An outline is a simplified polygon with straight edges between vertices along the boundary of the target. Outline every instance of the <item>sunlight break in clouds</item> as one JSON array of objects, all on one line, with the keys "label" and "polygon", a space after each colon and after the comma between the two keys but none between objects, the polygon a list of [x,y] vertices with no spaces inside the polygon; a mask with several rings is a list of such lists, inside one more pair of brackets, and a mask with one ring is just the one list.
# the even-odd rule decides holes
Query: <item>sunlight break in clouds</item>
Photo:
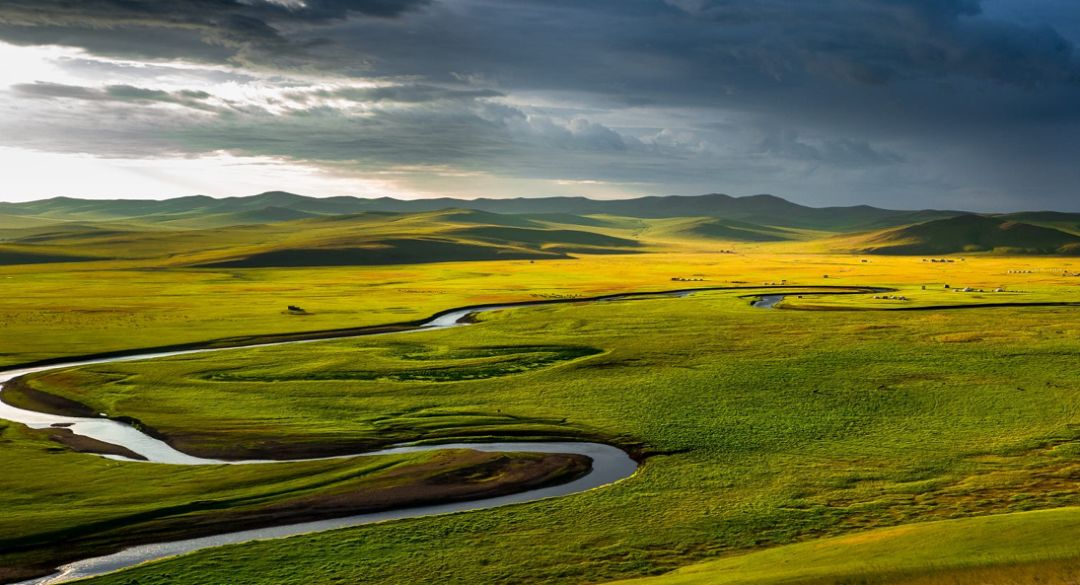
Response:
[{"label": "sunlight break in clouds", "polygon": [[297,186],[296,191],[327,196],[349,194],[367,197],[408,196],[393,180],[334,176],[312,167],[269,157],[237,157],[225,153],[195,158],[106,159],[80,154],[47,153],[0,147],[0,156],[8,189],[4,200],[26,201],[63,195],[84,198],[145,198],[160,199],[197,194],[216,196],[248,195],[278,189],[283,185]]},{"label": "sunlight break in clouds", "polygon": [[[149,158],[102,157],[89,152],[54,152],[0,145],[0,164],[10,191],[5,193],[5,200],[20,201],[64,195],[91,198],[164,198],[198,194],[221,196],[255,193],[285,187],[315,195],[348,194],[371,197],[391,196],[408,198],[416,195],[414,190],[402,190],[396,180],[380,177],[361,178],[283,157],[235,155],[221,151],[189,156],[160,156]],[[319,95],[347,89],[377,88],[380,84],[355,80],[344,83],[323,83],[301,78],[272,81],[219,66],[179,62],[144,64],[127,60],[94,57],[79,49],[55,46],[22,47],[0,42],[0,92],[13,92],[15,88],[61,89],[79,89],[84,96],[105,100],[108,87],[135,87],[128,84],[151,80],[157,91],[183,91],[208,94],[204,100],[208,106],[260,109],[274,115],[293,110],[327,107],[362,109],[358,104],[327,97],[312,103]],[[13,118],[29,106],[7,104],[6,110]],[[17,139],[7,135],[8,143]],[[83,71],[90,65],[92,74]]]}]

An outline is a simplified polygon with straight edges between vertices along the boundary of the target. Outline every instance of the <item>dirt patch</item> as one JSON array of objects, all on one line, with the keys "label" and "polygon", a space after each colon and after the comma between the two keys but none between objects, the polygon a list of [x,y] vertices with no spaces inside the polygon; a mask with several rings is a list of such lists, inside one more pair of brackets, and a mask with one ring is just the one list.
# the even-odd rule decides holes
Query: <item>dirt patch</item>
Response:
[{"label": "dirt patch", "polygon": [[[391,472],[385,476],[386,486],[336,494],[315,496],[268,507],[260,511],[260,515],[273,519],[273,524],[287,523],[280,520],[308,519],[314,517],[330,517],[433,504],[489,498],[567,482],[587,474],[591,469],[591,458],[570,454],[524,454],[516,455],[465,451],[442,457],[425,466],[412,467],[399,473]],[[223,516],[234,516],[237,521],[252,517],[246,512],[235,512]],[[419,481],[394,485],[417,475],[425,476]]]},{"label": "dirt patch", "polygon": [[115,455],[145,462],[146,458],[124,447],[75,434],[69,428],[61,428],[53,427],[40,431],[47,434],[49,439],[77,452],[104,455]]},{"label": "dirt patch", "polygon": [[97,418],[99,414],[91,408],[77,401],[40,391],[34,388],[26,381],[25,377],[19,377],[4,383],[2,397],[3,401],[9,405],[28,410],[63,416]]},{"label": "dirt patch", "polygon": [[25,566],[21,567],[0,567],[0,583],[17,583],[22,581],[45,576],[52,573],[53,569],[44,569],[34,566]]}]

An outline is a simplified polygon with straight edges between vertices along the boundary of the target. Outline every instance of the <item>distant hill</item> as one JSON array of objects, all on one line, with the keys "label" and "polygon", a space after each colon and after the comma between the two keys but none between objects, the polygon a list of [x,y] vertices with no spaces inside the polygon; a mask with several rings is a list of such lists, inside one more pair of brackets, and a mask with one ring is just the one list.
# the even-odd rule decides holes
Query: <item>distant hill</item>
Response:
[{"label": "distant hill", "polygon": [[769,227],[746,222],[705,217],[681,218],[657,221],[649,232],[650,236],[660,238],[728,242],[774,242],[794,239],[794,234],[781,228]]},{"label": "distant hill", "polygon": [[693,196],[657,196],[617,200],[596,200],[579,197],[565,197],[463,200],[447,198],[404,200],[389,198],[368,199],[352,197],[313,198],[280,191],[274,191],[248,197],[213,198],[201,195],[164,200],[85,200],[62,197],[32,202],[0,204],[0,213],[9,216],[31,216],[44,219],[113,221],[134,220],[150,223],[181,223],[189,227],[199,227],[201,217],[208,226],[297,220],[298,214],[327,216],[368,212],[420,213],[455,208],[489,213],[561,217],[568,223],[589,224],[583,216],[600,215],[643,218],[710,217],[761,225],[830,231],[848,232],[896,226],[957,215],[962,212],[927,210],[914,212],[882,209],[868,206],[814,208],[796,204],[771,194],[737,197],[721,194]]},{"label": "distant hill", "polygon": [[451,234],[461,237],[490,242],[509,242],[529,246],[537,246],[563,244],[583,246],[632,248],[640,246],[639,242],[633,240],[578,230],[544,229],[530,229],[494,226],[480,226],[451,231]]},{"label": "distant hill", "polygon": [[409,239],[388,239],[376,241],[364,246],[341,248],[288,248],[255,253],[243,257],[197,265],[203,267],[242,268],[300,267],[379,265],[412,264],[458,261],[567,258],[566,254],[513,249],[438,239],[413,238]]},{"label": "distant hill", "polygon": [[244,267],[375,265],[474,260],[570,258],[580,254],[634,254],[665,250],[715,251],[729,248],[728,243],[763,245],[782,241],[789,247],[799,242],[837,251],[884,254],[943,254],[986,251],[1023,254],[1080,254],[1080,214],[1046,212],[982,215],[953,211],[898,211],[866,206],[811,208],[769,195],[735,197],[719,194],[604,200],[569,197],[530,199],[447,199],[407,200],[345,197],[315,198],[278,191],[247,197],[213,198],[201,195],[167,200],[83,200],[63,197],[24,203],[0,203],[0,264],[117,260],[155,266]]},{"label": "distant hill", "polygon": [[[314,215],[271,207],[229,215],[235,217],[270,210],[270,218],[284,221],[246,225],[230,224],[200,229],[179,228],[174,220],[148,226],[140,223],[73,221],[0,230],[0,264],[21,264],[109,259],[135,261],[161,266],[260,267],[375,265],[506,259],[552,259],[571,258],[573,254],[624,254],[645,252],[646,245],[631,236],[633,231],[618,227],[578,229],[572,225],[550,222],[551,215],[531,217],[456,209],[417,213],[369,212],[344,215]],[[557,216],[560,223],[574,218]],[[214,225],[222,216],[212,215]],[[298,214],[300,219],[284,220]]]},{"label": "distant hill", "polygon": [[636,253],[642,244],[635,240],[579,230],[544,228],[541,224],[527,218],[466,210],[447,210],[438,212],[407,214],[368,213],[345,216],[334,216],[281,224],[263,229],[249,228],[239,231],[253,235],[252,241],[263,241],[265,231],[287,230],[289,243],[269,248],[262,244],[248,249],[242,246],[226,252],[229,258],[196,264],[205,267],[285,267],[308,266],[375,265],[510,259],[546,259],[569,258],[571,253],[614,254]]},{"label": "distant hill", "polygon": [[1052,228],[1034,225],[1000,217],[967,214],[950,218],[930,221],[900,228],[887,230],[872,234],[863,239],[858,252],[881,254],[945,254],[965,252],[991,252],[1021,254],[1080,254],[1080,236]]},{"label": "distant hill", "polygon": [[40,253],[27,251],[19,249],[13,249],[0,246],[0,265],[60,263],[69,262],[80,262],[98,260],[98,258],[87,257],[75,255]]},{"label": "distant hill", "polygon": [[1080,213],[1072,213],[1045,211],[1037,212],[1021,212],[1008,214],[997,216],[1003,219],[1022,222],[1045,227],[1050,227],[1075,234],[1080,235]]},{"label": "distant hill", "polygon": [[201,228],[264,224],[283,222],[316,217],[321,215],[285,207],[269,206],[261,208],[231,212],[213,213],[190,212],[144,216],[133,218],[142,222],[177,228]]}]

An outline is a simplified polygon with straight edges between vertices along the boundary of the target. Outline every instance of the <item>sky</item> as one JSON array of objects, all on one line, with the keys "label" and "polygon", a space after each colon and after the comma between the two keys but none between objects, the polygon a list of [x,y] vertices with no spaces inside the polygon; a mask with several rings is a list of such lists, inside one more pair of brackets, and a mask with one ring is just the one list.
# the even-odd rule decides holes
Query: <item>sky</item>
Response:
[{"label": "sky", "polygon": [[1080,1],[1064,0],[85,0],[4,0],[0,6],[0,200],[19,201],[55,196],[156,199],[201,193],[220,197],[280,189],[314,196],[513,197],[568,195],[608,198],[674,194],[775,194],[803,204],[997,211],[1047,209],[1080,212]]}]

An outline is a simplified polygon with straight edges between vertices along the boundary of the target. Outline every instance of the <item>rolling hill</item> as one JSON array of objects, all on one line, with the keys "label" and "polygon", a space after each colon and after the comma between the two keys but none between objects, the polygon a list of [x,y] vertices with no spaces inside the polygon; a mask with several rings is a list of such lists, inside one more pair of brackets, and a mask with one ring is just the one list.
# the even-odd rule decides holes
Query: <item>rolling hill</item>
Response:
[{"label": "rolling hill", "polygon": [[948,211],[895,211],[866,206],[811,208],[768,195],[734,197],[718,194],[601,201],[570,197],[531,199],[422,200],[364,199],[349,197],[314,198],[278,191],[247,197],[216,198],[195,196],[166,200],[82,200],[62,197],[23,203],[0,203],[0,265],[116,259],[165,266],[251,267],[390,264],[474,260],[567,258],[575,254],[623,254],[675,249],[714,250],[729,243],[801,245],[816,240],[836,251],[881,254],[940,254],[986,252],[1025,254],[1080,254],[1080,214],[1045,212],[985,215]]},{"label": "rolling hill", "polygon": [[635,239],[594,231],[575,229],[527,217],[453,209],[421,213],[368,212],[348,215],[316,216],[297,220],[201,229],[178,229],[174,227],[146,226],[119,228],[114,224],[83,221],[8,230],[0,244],[0,264],[11,264],[118,259],[163,266],[236,267],[280,267],[405,264],[456,261],[511,259],[566,259],[572,254],[621,254],[641,252],[645,246]]},{"label": "rolling hill", "polygon": [[800,205],[772,195],[737,197],[721,194],[693,196],[656,196],[616,200],[596,200],[579,197],[564,197],[462,200],[447,198],[404,200],[389,198],[368,199],[352,197],[313,198],[279,191],[247,197],[230,197],[217,199],[202,195],[163,200],[85,200],[63,197],[31,202],[0,204],[0,214],[57,220],[136,221],[147,223],[186,222],[187,227],[199,227],[199,218],[208,218],[202,227],[212,227],[300,219],[294,214],[315,215],[338,215],[371,212],[420,213],[453,208],[465,208],[476,211],[501,214],[560,215],[567,219],[577,216],[604,215],[640,218],[706,217],[770,226],[847,232],[897,226],[956,215],[961,212],[928,210],[920,211],[889,210],[866,206],[814,208]]},{"label": "rolling hill", "polygon": [[1045,211],[1038,212],[1021,212],[997,216],[1003,219],[1022,222],[1045,227],[1050,227],[1078,235],[1080,235],[1080,213],[1072,213]]},{"label": "rolling hill", "polygon": [[635,240],[579,230],[545,228],[540,224],[526,218],[465,210],[447,210],[441,212],[418,214],[365,214],[322,218],[273,226],[277,231],[297,226],[306,236],[269,249],[235,253],[229,259],[197,264],[206,267],[269,267],[409,264],[436,262],[511,259],[546,259],[569,258],[571,253],[615,254],[636,252],[643,245]]},{"label": "rolling hill", "polygon": [[788,229],[771,227],[733,220],[726,220],[708,217],[690,217],[653,220],[646,234],[647,237],[662,239],[685,240],[713,242],[774,242],[799,239],[800,234]]},{"label": "rolling hill", "polygon": [[505,260],[566,258],[567,255],[509,248],[501,246],[472,244],[441,239],[427,239],[423,238],[399,239],[393,238],[373,241],[367,245],[343,248],[291,248],[259,252],[233,259],[196,265],[211,268],[256,268],[414,264],[454,261]]},{"label": "rolling hill", "polygon": [[96,260],[100,258],[81,256],[71,254],[45,253],[23,249],[4,247],[0,247],[0,266],[5,265],[28,264],[44,264],[74,262],[82,262]]},{"label": "rolling hill", "polygon": [[1049,227],[1045,227],[998,217],[967,214],[873,233],[863,238],[855,248],[857,252],[879,254],[946,254],[966,252],[991,252],[1021,254],[1080,254],[1080,236]]}]

